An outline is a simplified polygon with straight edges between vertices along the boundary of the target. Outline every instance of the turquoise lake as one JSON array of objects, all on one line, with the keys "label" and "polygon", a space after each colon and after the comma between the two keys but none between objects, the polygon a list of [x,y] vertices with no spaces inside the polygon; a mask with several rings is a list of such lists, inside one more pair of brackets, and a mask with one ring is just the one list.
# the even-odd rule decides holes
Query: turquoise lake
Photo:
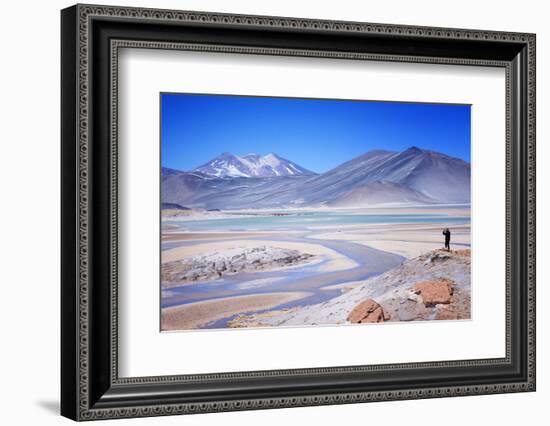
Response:
[{"label": "turquoise lake", "polygon": [[196,220],[171,220],[163,223],[178,225],[192,231],[225,230],[299,230],[317,226],[333,226],[371,224],[420,223],[437,223],[449,225],[458,225],[470,223],[470,216],[453,216],[442,214],[357,214],[334,212],[300,212],[287,214],[280,216],[269,215],[261,216],[245,216],[236,214],[232,217],[217,218]]}]

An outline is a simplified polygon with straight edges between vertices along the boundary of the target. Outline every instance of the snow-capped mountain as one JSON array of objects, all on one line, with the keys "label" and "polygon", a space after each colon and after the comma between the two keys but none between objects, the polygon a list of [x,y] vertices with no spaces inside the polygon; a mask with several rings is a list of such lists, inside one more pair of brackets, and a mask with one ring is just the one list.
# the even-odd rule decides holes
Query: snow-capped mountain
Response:
[{"label": "snow-capped mountain", "polygon": [[263,177],[286,176],[299,176],[314,175],[314,173],[290,161],[271,153],[263,156],[253,153],[242,156],[236,156],[230,153],[223,153],[205,164],[195,169],[194,172],[199,172],[210,176],[214,176],[222,178],[231,177]]}]

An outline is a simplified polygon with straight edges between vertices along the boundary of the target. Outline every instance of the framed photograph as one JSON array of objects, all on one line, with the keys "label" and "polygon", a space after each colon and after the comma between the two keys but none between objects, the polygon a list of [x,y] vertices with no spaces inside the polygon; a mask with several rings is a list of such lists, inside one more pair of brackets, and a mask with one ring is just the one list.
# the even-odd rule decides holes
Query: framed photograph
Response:
[{"label": "framed photograph", "polygon": [[460,104],[262,97],[209,94],[161,93],[161,281],[161,331],[359,324],[410,321],[471,320],[471,105]]},{"label": "framed photograph", "polygon": [[61,12],[62,41],[62,370],[61,413],[74,420],[86,420],[529,391],[535,391],[535,35],[502,32],[84,5],[76,5]]}]

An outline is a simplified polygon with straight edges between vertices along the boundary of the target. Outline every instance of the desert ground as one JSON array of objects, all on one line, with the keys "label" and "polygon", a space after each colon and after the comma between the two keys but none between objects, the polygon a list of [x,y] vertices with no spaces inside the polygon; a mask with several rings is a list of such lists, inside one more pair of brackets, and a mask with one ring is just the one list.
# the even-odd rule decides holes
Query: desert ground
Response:
[{"label": "desert ground", "polygon": [[[342,209],[317,209],[313,215],[307,210],[187,211],[180,215],[172,211],[162,215],[161,263],[161,330],[166,331],[251,327],[302,326],[325,324],[347,324],[373,322],[470,319],[470,206],[421,206]],[[452,231],[451,252],[444,251],[442,230],[447,227]]]}]

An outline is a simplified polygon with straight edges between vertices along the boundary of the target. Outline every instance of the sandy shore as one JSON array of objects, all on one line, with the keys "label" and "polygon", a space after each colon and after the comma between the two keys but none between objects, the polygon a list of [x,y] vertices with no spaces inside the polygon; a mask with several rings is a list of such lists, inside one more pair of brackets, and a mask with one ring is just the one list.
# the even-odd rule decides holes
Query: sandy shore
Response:
[{"label": "sandy shore", "polygon": [[320,290],[325,291],[339,290],[343,293],[344,293],[364,284],[364,281],[352,281],[348,282],[332,285],[325,286],[320,288]]},{"label": "sandy shore", "polygon": [[276,293],[252,295],[224,298],[186,304],[162,309],[161,316],[161,328],[163,331],[186,330],[198,328],[214,321],[238,314],[263,310],[272,308],[281,304],[307,297],[311,293],[303,292],[286,292],[284,293]]},{"label": "sandy shore", "polygon": [[186,241],[205,240],[234,239],[253,238],[268,236],[269,234],[265,232],[258,233],[252,232],[238,232],[235,231],[231,232],[162,232],[162,242]]},{"label": "sandy shore", "polygon": [[[442,224],[424,224],[404,224],[366,225],[349,227],[336,231],[321,232],[312,234],[307,237],[318,239],[350,241],[388,252],[395,253],[410,259],[435,248],[443,247]],[[451,226],[451,248],[470,248],[470,224]]]}]

